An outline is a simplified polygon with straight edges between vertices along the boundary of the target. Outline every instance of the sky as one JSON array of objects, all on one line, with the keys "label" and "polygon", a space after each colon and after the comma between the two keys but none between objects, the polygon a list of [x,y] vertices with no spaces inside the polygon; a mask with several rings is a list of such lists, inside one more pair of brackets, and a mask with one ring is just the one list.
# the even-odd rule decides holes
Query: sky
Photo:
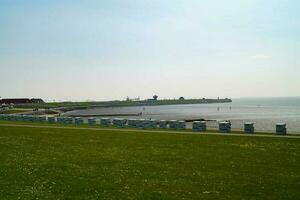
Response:
[{"label": "sky", "polygon": [[0,94],[1,98],[18,97],[40,97],[48,101],[124,100],[127,96],[132,97],[149,98],[156,93],[161,98],[177,98],[181,96],[188,98],[212,98],[223,97],[234,98],[245,97],[300,96],[300,1],[296,0],[209,0],[106,0],[0,0]]}]

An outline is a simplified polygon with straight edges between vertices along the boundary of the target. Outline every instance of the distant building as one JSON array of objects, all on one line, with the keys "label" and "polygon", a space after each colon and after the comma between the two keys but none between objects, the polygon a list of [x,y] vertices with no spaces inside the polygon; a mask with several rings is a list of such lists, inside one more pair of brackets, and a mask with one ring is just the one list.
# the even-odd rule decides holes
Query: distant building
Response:
[{"label": "distant building", "polygon": [[156,95],[154,95],[153,98],[149,99],[147,99],[148,102],[152,102],[152,103],[157,101],[158,100],[158,96]]},{"label": "distant building", "polygon": [[0,105],[0,111],[4,111],[9,109],[9,106],[5,105]]},{"label": "distant building", "polygon": [[42,103],[46,103],[40,98],[34,98],[30,99],[31,104],[32,103],[37,103],[35,104]]},{"label": "distant building", "polygon": [[18,98],[14,99],[13,98],[9,99],[0,99],[0,103],[1,105],[4,104],[23,104],[38,103],[44,103],[44,101],[42,99],[38,98],[31,98],[33,99],[25,98]]}]

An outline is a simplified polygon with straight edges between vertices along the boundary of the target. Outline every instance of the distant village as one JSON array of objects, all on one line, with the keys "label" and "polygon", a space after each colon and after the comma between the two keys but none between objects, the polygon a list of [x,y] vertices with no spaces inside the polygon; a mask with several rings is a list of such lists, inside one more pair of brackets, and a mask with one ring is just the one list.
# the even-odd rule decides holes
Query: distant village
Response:
[{"label": "distant village", "polygon": [[13,98],[1,99],[0,97],[0,102],[1,108],[0,108],[1,110],[5,110],[10,108],[14,106],[14,105],[23,104],[33,104],[46,103],[40,98]]}]

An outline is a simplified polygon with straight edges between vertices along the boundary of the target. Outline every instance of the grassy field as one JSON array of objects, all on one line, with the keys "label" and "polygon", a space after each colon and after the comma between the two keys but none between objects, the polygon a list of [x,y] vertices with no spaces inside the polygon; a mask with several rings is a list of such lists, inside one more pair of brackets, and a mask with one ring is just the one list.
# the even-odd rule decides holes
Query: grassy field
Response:
[{"label": "grassy field", "polygon": [[300,193],[300,139],[282,138],[254,137],[225,136],[215,135],[197,135],[162,133],[140,133],[128,131],[123,132],[102,130],[85,130],[42,128],[8,127],[0,126],[0,199],[121,199],[217,199],[299,199]]}]

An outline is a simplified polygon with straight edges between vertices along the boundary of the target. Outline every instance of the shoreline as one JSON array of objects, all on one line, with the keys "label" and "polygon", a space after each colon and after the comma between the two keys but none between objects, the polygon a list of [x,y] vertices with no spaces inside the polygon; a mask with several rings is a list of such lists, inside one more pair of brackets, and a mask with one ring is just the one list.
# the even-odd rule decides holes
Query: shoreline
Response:
[{"label": "shoreline", "polygon": [[39,126],[52,127],[73,128],[89,128],[98,130],[107,129],[119,130],[123,131],[129,130],[140,131],[142,131],[140,130],[152,132],[150,131],[167,132],[172,132],[179,133],[177,132],[185,133],[206,134],[215,133],[223,135],[232,134],[236,135],[234,134],[250,135],[248,136],[255,135],[262,135],[260,134],[275,135],[287,136],[291,135],[296,136],[300,138],[300,132],[298,132],[288,131],[285,135],[277,134],[275,129],[273,130],[257,130],[253,133],[245,133],[243,129],[231,128],[231,131],[228,133],[220,133],[218,127],[207,127],[207,130],[198,132],[199,131],[193,131],[191,127],[187,127],[184,129],[179,129],[175,130],[168,128],[163,129],[158,127],[154,128],[142,128],[144,129],[130,127],[127,125],[123,128],[119,128],[114,125],[115,124],[111,124],[108,126],[104,126],[98,123],[92,126],[89,125],[87,121],[86,121],[81,125],[76,125],[75,123],[67,124],[63,124],[55,122],[56,123],[49,123],[48,121],[42,122],[34,122],[18,121],[10,120],[8,121],[4,120],[0,120],[0,125],[10,125]]},{"label": "shoreline", "polygon": [[152,133],[172,133],[176,134],[209,135],[231,136],[235,136],[258,137],[262,137],[267,136],[265,137],[286,138],[295,138],[300,139],[300,133],[287,133],[286,135],[276,134],[273,132],[264,132],[260,131],[253,133],[246,133],[241,130],[233,130],[229,133],[221,133],[216,129],[210,129],[206,131],[198,132],[191,129],[178,130],[174,130],[167,128],[168,129],[153,128],[155,129],[148,128],[144,129],[132,128],[126,126],[125,128],[118,128],[113,125],[106,127],[102,126],[98,124],[94,126],[89,126],[88,124],[84,124],[80,126],[76,126],[75,124],[68,124],[70,125],[62,124],[56,124],[28,122],[6,121],[0,121],[0,126],[5,127],[5,126],[10,127],[14,127],[45,128],[63,129],[92,130],[99,131],[103,130],[116,131],[122,131],[120,132],[127,131],[137,132]]}]

